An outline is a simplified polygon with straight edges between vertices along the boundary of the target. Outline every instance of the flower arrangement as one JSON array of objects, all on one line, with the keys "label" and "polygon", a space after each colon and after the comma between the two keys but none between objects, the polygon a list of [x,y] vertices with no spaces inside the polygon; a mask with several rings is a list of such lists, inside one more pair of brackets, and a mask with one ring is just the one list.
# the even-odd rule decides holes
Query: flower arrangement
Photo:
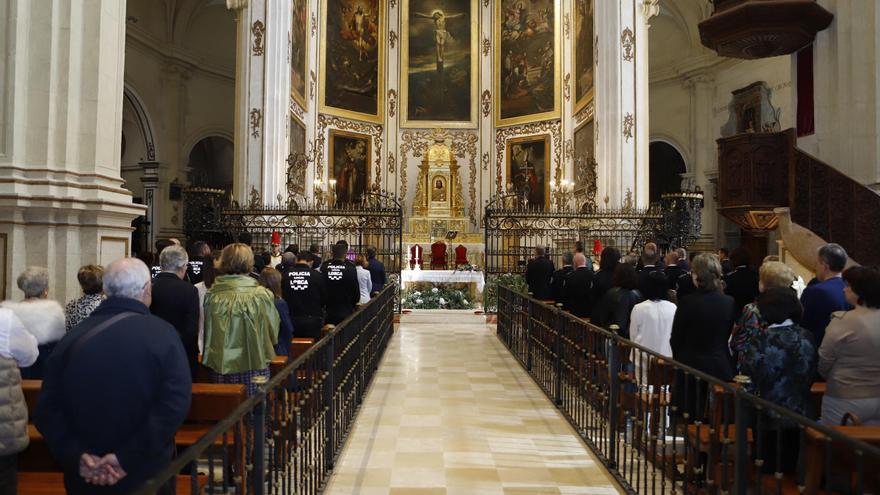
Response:
[{"label": "flower arrangement", "polygon": [[414,289],[403,291],[401,302],[402,307],[406,309],[473,309],[475,304],[468,299],[468,294],[461,290],[457,289],[433,286],[429,289],[424,289],[420,290]]},{"label": "flower arrangement", "polygon": [[470,263],[466,263],[456,267],[454,271],[461,272],[480,272],[481,270],[479,266]]},{"label": "flower arrangement", "polygon": [[507,274],[490,275],[487,279],[483,294],[483,307],[485,312],[489,313],[493,313],[497,311],[498,295],[498,287],[502,286],[510,288],[516,292],[527,293],[528,289],[524,275],[517,273],[505,273]]}]

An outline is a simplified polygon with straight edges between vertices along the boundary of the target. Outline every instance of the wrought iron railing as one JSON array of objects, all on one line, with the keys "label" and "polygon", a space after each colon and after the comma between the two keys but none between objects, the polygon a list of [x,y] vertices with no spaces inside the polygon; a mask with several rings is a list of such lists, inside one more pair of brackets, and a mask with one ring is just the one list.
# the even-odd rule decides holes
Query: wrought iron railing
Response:
[{"label": "wrought iron railing", "polygon": [[662,216],[659,209],[642,210],[631,208],[614,209],[598,208],[579,209],[569,208],[555,208],[547,211],[524,207],[516,195],[505,195],[493,199],[486,208],[484,216],[485,238],[485,270],[487,274],[524,272],[535,247],[549,248],[547,253],[556,266],[562,266],[562,255],[566,252],[571,252],[576,241],[584,242],[586,250],[591,250],[595,240],[601,241],[602,246],[614,246],[625,253],[632,249],[640,250],[644,242],[656,239],[662,228]]},{"label": "wrought iron railing", "polygon": [[290,495],[319,493],[331,473],[334,463],[393,332],[394,288],[389,286],[273,377],[229,416],[215,425],[206,434],[142,487],[138,495],[152,494],[183,472],[189,473],[191,493],[214,493]]},{"label": "wrought iron railing", "polygon": [[526,295],[499,286],[498,336],[625,490],[631,493],[798,493],[863,493],[880,490],[880,449],[846,435],[844,428],[830,428],[744,391],[738,384],[725,382],[652,351]]}]

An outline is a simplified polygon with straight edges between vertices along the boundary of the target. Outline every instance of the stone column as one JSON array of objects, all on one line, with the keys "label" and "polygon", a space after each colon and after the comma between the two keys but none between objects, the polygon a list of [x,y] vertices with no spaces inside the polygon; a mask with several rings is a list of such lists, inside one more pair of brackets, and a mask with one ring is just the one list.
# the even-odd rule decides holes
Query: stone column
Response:
[{"label": "stone column", "polygon": [[232,192],[239,202],[248,202],[252,190],[256,190],[266,202],[275,202],[278,194],[286,194],[285,181],[286,167],[289,145],[287,138],[289,102],[289,28],[292,16],[290,2],[283,0],[227,0],[227,7],[234,11],[237,31],[234,183]]},{"label": "stone column", "polygon": [[683,84],[690,94],[691,125],[690,148],[693,152],[693,164],[691,172],[695,185],[699,187],[705,192],[704,197],[703,220],[701,241],[716,245],[716,233],[723,230],[719,224],[723,221],[723,216],[716,214],[716,195],[715,190],[718,174],[717,156],[715,138],[718,131],[713,126],[713,106],[715,87],[714,77],[711,73],[706,72],[696,74],[686,79]]},{"label": "stone column", "polygon": [[648,207],[648,160],[649,130],[648,105],[648,51],[647,20],[656,13],[655,2],[648,0],[623,0],[616,2],[595,2],[597,48],[596,118],[599,136],[597,146],[599,204],[613,207],[628,206],[643,208]]},{"label": "stone column", "polygon": [[34,2],[30,0],[8,0],[0,3],[0,55],[0,94],[6,103],[0,106],[0,253],[4,262],[0,278],[2,296],[20,298],[21,294],[14,286],[14,278],[28,265],[48,266],[50,273],[50,297],[61,301],[74,297],[81,291],[75,278],[78,266],[88,263],[107,263],[129,253],[132,220],[144,212],[143,206],[132,204],[131,193],[121,187],[120,164],[125,28],[125,3],[114,0],[94,0],[87,2]]},{"label": "stone column", "polygon": [[157,238],[157,219],[159,218],[157,214],[157,199],[159,196],[159,162],[153,161],[139,162],[139,164],[143,169],[143,175],[141,179],[144,191],[143,196],[145,205],[147,209],[146,214],[146,218],[148,225],[147,244],[151,252]]}]

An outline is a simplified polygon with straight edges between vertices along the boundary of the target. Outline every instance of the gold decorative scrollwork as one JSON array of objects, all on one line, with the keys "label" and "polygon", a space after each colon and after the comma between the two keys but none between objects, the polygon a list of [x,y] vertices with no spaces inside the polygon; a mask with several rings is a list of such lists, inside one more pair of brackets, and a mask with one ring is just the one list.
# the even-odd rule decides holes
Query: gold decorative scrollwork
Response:
[{"label": "gold decorative scrollwork", "polygon": [[311,15],[311,36],[315,38],[317,31],[317,22],[315,13],[313,12]]},{"label": "gold decorative scrollwork", "polygon": [[484,90],[482,94],[481,100],[481,104],[482,112],[483,117],[489,117],[491,110],[491,92],[488,90]]},{"label": "gold decorative scrollwork", "polygon": [[389,152],[389,154],[387,158],[387,167],[388,173],[392,174],[396,172],[396,160],[395,156],[393,152]]},{"label": "gold decorative scrollwork", "polygon": [[256,20],[252,25],[251,32],[253,37],[252,54],[254,56],[262,56],[264,52],[263,38],[265,33],[265,27],[264,23],[260,20]]},{"label": "gold decorative scrollwork", "polygon": [[566,101],[569,101],[571,96],[571,74],[567,73],[564,78],[564,85],[563,89],[564,93],[564,97]]},{"label": "gold decorative scrollwork", "polygon": [[390,118],[394,118],[396,113],[397,93],[395,89],[388,89],[388,113]]},{"label": "gold decorative scrollwork", "polygon": [[490,160],[490,156],[489,152],[484,152],[482,156],[482,169],[483,171],[487,171],[489,166]]},{"label": "gold decorative scrollwork", "polygon": [[483,56],[488,56],[491,50],[491,42],[489,38],[484,33],[483,35],[482,46],[482,50]]},{"label": "gold decorative scrollwork", "polygon": [[621,45],[623,49],[623,60],[628,62],[632,62],[634,58],[635,54],[635,37],[633,31],[627,26],[623,31],[621,35]]},{"label": "gold decorative scrollwork", "polygon": [[570,28],[571,20],[570,13],[566,12],[564,16],[564,22],[563,26],[564,30],[564,35],[566,39],[570,39]]},{"label": "gold decorative scrollwork", "polygon": [[626,142],[633,138],[633,129],[635,125],[635,118],[632,113],[626,113],[623,120],[623,127],[622,131]]},{"label": "gold decorative scrollwork", "polygon": [[292,112],[299,120],[304,121],[305,117],[305,112],[301,106],[291,97],[290,105],[290,109]]},{"label": "gold decorative scrollwork", "polygon": [[593,117],[595,112],[595,106],[594,101],[591,101],[575,115],[575,122],[577,126]]},{"label": "gold decorative scrollwork", "polygon": [[254,138],[259,138],[262,124],[262,111],[257,108],[252,108],[249,114],[249,119],[251,131],[251,136]]},{"label": "gold decorative scrollwork", "polygon": [[570,160],[572,157],[574,153],[574,147],[572,139],[568,139],[565,141],[564,150],[564,156],[566,161]]},{"label": "gold decorative scrollwork", "polygon": [[563,172],[562,167],[562,122],[558,120],[543,121],[496,129],[495,143],[496,147],[496,194],[500,196],[503,192],[503,175],[506,143],[510,138],[550,132],[553,151],[553,157],[555,165],[553,182],[559,183],[562,179]]},{"label": "gold decorative scrollwork", "polygon": [[317,79],[314,70],[310,71],[310,100],[314,101],[315,97],[316,81]]},{"label": "gold decorative scrollwork", "polygon": [[398,37],[398,35],[396,31],[392,29],[389,33],[389,38],[390,48],[393,49],[395,48]]}]

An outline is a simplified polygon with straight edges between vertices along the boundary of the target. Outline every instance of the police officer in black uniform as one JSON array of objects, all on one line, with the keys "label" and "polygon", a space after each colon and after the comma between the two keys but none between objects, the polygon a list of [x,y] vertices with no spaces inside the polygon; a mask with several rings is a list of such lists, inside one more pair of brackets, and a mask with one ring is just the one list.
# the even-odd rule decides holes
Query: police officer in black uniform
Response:
[{"label": "police officer in black uniform", "polygon": [[327,295],[324,277],[321,273],[312,268],[313,256],[307,252],[302,252],[297,255],[297,263],[283,274],[282,287],[283,298],[287,303],[290,310],[295,337],[314,338],[317,342],[321,337],[321,331],[324,321],[324,307]]},{"label": "police officer in black uniform", "polygon": [[203,269],[206,256],[211,254],[211,248],[203,241],[196,241],[192,246],[189,255],[189,260],[185,279],[195,285],[203,281]]},{"label": "police officer in black uniform", "polygon": [[326,261],[321,268],[327,288],[326,314],[325,323],[337,325],[352,313],[360,299],[360,292],[356,269],[354,263],[346,259],[348,244],[343,241],[334,245],[332,249],[333,259]]}]

